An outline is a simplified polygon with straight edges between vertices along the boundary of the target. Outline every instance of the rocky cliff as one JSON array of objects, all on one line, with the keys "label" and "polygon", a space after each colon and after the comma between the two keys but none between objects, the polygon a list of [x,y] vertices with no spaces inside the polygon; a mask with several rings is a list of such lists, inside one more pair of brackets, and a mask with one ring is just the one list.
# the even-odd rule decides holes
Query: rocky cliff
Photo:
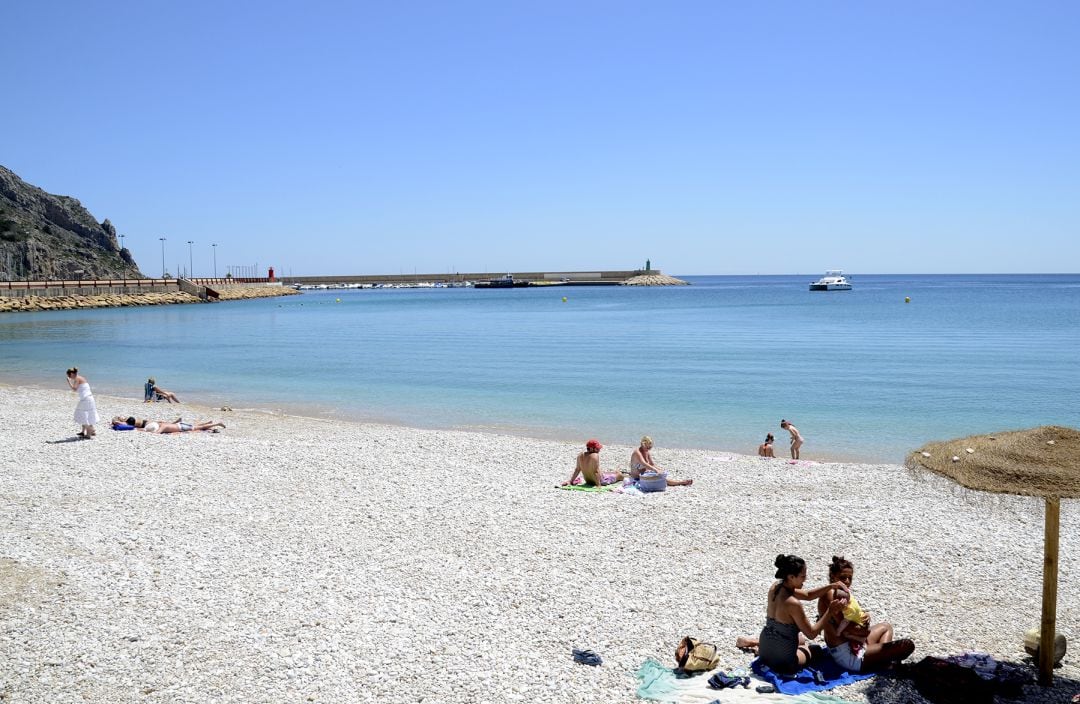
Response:
[{"label": "rocky cliff", "polygon": [[10,170],[0,166],[0,281],[9,280],[143,278],[129,251],[119,246],[115,229],[108,219],[100,223],[74,198],[50,194],[37,187],[26,183]]}]

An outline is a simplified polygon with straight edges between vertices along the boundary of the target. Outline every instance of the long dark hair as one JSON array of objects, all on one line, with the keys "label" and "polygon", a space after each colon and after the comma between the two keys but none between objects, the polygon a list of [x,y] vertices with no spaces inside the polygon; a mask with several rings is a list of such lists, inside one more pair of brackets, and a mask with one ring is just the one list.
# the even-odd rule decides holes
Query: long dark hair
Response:
[{"label": "long dark hair", "polygon": [[774,576],[781,581],[774,594],[774,599],[784,587],[784,580],[789,576],[798,575],[803,572],[806,566],[806,562],[802,558],[795,555],[788,555],[780,554],[775,558],[774,565],[777,569]]}]

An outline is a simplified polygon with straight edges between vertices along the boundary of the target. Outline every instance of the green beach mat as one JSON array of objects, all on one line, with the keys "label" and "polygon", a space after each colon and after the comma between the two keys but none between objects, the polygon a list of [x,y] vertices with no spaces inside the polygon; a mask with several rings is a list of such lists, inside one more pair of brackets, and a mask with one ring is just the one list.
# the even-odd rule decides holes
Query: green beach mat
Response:
[{"label": "green beach mat", "polygon": [[612,491],[614,487],[613,485],[601,486],[589,486],[581,484],[583,485],[562,485],[558,487],[558,489],[587,492],[600,493]]}]

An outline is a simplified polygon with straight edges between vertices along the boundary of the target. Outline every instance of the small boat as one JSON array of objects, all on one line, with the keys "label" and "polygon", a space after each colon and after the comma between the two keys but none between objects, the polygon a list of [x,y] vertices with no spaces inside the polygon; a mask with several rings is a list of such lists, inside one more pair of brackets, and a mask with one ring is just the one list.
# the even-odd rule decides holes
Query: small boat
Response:
[{"label": "small boat", "polygon": [[810,283],[809,288],[810,291],[826,291],[851,290],[852,286],[840,270],[828,270],[822,278],[815,282]]},{"label": "small boat", "polygon": [[492,279],[486,282],[478,282],[474,284],[474,288],[514,288],[527,287],[530,285],[528,281],[515,281],[512,275],[508,274],[497,279]]}]

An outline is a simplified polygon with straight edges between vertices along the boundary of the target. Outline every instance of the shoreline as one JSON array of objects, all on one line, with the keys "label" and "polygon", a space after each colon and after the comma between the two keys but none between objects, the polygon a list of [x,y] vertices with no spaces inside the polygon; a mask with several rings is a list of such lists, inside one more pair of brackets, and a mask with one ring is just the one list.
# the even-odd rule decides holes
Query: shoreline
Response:
[{"label": "shoreline", "polygon": [[[583,430],[580,438],[553,429],[545,433],[540,428],[514,425],[448,425],[415,423],[378,414],[358,415],[342,410],[321,410],[319,404],[283,403],[275,407],[260,406],[240,397],[235,401],[228,399],[219,399],[222,404],[234,409],[263,414],[308,419],[315,421],[352,423],[431,431],[466,432],[511,436],[527,440],[580,444],[597,433]],[[825,464],[845,463],[902,465],[902,461],[892,461],[875,457],[860,457],[837,454],[822,453],[807,457],[801,461]],[[742,452],[718,446],[661,445],[661,450],[707,452],[741,456],[756,459],[756,444],[748,444],[748,449]],[[49,391],[56,390],[44,377],[16,379],[0,374],[0,389],[5,386]],[[787,439],[773,430],[778,442],[774,443],[775,461],[788,461],[787,446],[779,443]],[[622,445],[612,439],[599,438],[606,445]],[[125,398],[113,392],[107,391],[102,394],[119,399]],[[200,404],[205,408],[218,407],[216,402]],[[133,398],[132,403],[143,405],[142,400]],[[162,406],[159,402],[148,406]],[[919,444],[913,441],[912,449]]]},{"label": "shoreline", "polygon": [[[0,416],[11,451],[0,457],[0,657],[0,691],[16,702],[90,700],[124,702],[311,700],[317,702],[635,702],[633,672],[650,656],[670,666],[677,640],[688,634],[719,644],[723,670],[747,666],[749,658],[734,648],[735,636],[760,631],[775,554],[792,552],[808,559],[811,587],[821,583],[831,554],[847,555],[856,565],[856,589],[865,608],[917,642],[916,656],[978,650],[1023,663],[1022,632],[1038,623],[1041,522],[1037,501],[1008,496],[982,501],[935,477],[918,479],[898,465],[838,464],[795,466],[727,453],[659,448],[655,459],[675,476],[695,478],[694,486],[646,496],[559,491],[552,486],[568,478],[579,445],[465,431],[440,431],[215,409],[188,403],[166,406],[97,395],[101,418],[137,411],[206,415],[229,426],[221,432],[168,435],[100,430],[94,441],[74,441],[73,392],[1,386]],[[1066,587],[1080,575],[1080,554],[1065,550],[1060,561],[1058,630],[1070,637],[1080,631],[1080,594]],[[920,701],[909,683],[880,677],[829,692],[852,701]],[[1024,702],[1069,701],[1080,678],[1080,665],[1067,656],[1052,691],[1029,685]],[[632,447],[611,443],[601,453],[604,468],[624,468]],[[1067,501],[1062,507],[1062,540],[1080,537],[1080,515]],[[599,669],[575,665],[569,655],[573,647],[594,649],[605,658]]]}]

